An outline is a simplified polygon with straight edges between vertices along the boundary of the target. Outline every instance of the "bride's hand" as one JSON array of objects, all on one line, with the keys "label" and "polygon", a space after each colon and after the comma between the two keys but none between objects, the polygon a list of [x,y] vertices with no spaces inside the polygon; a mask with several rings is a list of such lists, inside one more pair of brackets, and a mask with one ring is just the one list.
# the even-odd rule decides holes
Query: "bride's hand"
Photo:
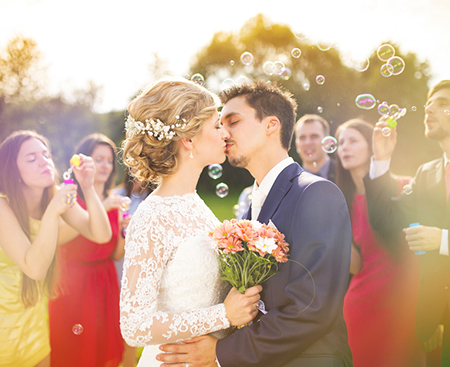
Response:
[{"label": "bride's hand", "polygon": [[260,297],[260,293],[262,290],[262,286],[258,285],[250,288],[246,290],[245,294],[241,294],[234,288],[231,289],[224,302],[226,310],[226,315],[232,326],[236,326],[243,325],[251,321],[257,314]]}]

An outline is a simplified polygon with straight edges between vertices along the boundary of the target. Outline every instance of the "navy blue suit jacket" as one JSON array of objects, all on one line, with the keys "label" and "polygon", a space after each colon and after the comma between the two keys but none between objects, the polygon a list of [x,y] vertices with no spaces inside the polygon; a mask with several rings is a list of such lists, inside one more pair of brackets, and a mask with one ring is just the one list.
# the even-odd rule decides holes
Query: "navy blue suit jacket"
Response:
[{"label": "navy blue suit jacket", "polygon": [[[296,162],[284,169],[277,178],[266,199],[257,220],[267,224],[270,219],[284,235],[290,246],[290,261],[279,266],[279,273],[264,283],[261,295],[268,313],[252,324],[238,330],[230,336],[218,341],[216,349],[218,359],[222,367],[237,366],[241,367],[250,366],[266,367],[289,366],[317,367],[326,366],[352,366],[351,353],[348,345],[347,334],[342,312],[343,300],[348,283],[351,245],[351,227],[347,206],[341,191],[331,182],[306,172]],[[305,268],[311,273],[313,280]]]}]

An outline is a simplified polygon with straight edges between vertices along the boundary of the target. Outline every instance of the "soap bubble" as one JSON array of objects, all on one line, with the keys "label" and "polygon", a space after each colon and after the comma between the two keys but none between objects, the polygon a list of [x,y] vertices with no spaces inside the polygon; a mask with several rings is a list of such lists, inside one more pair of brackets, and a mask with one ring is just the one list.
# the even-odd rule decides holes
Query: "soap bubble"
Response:
[{"label": "soap bubble", "polygon": [[359,72],[363,72],[367,70],[369,68],[370,62],[368,58],[367,58],[363,60],[353,60],[353,66],[355,70]]},{"label": "soap bubble", "polygon": [[250,65],[253,61],[253,55],[249,52],[245,52],[241,54],[240,58],[241,62],[245,65]]},{"label": "soap bubble", "polygon": [[75,324],[72,328],[72,330],[75,335],[79,335],[83,333],[84,329],[82,325],[80,324]]},{"label": "soap bubble", "polygon": [[291,70],[289,68],[285,67],[283,67],[281,71],[281,72],[280,76],[285,80],[289,80],[292,74]]},{"label": "soap bubble", "polygon": [[389,137],[391,134],[391,129],[388,127],[384,127],[382,130],[382,135],[386,137]]},{"label": "soap bubble", "polygon": [[385,77],[389,77],[393,75],[394,70],[393,66],[387,63],[385,64],[383,64],[380,69],[381,75]]},{"label": "soap bubble", "polygon": [[273,75],[273,64],[275,64],[271,61],[266,61],[263,65],[263,70],[265,74],[269,75]]},{"label": "soap bubble", "polygon": [[400,57],[396,56],[391,58],[387,61],[387,64],[392,66],[393,70],[393,75],[398,75],[402,73],[404,71],[405,67],[405,61]]},{"label": "soap bubble", "polygon": [[301,55],[301,50],[298,48],[293,48],[291,52],[292,57],[297,58],[299,58]]},{"label": "soap bubble", "polygon": [[407,195],[410,195],[411,194],[413,190],[412,189],[412,185],[408,184],[404,186],[403,189],[403,193]]},{"label": "soap bubble", "polygon": [[328,45],[324,43],[317,43],[317,46],[319,50],[323,51],[327,51],[331,49],[331,46]]},{"label": "soap bubble", "polygon": [[386,115],[390,113],[390,107],[386,104],[388,103],[384,102],[378,106],[378,113],[381,115]]},{"label": "soap bubble", "polygon": [[235,82],[234,80],[230,78],[225,78],[227,79],[224,79],[221,85],[221,90],[227,89],[233,86],[234,84],[235,86]]},{"label": "soap bubble", "polygon": [[323,108],[320,106],[317,107],[317,112],[320,113],[324,112],[323,111]]},{"label": "soap bubble", "polygon": [[382,61],[387,61],[392,57],[395,55],[395,50],[393,46],[389,44],[383,44],[378,48],[377,53],[378,58]]},{"label": "soap bubble", "polygon": [[201,73],[197,73],[193,75],[192,74],[191,81],[192,81],[197,84],[202,85],[204,84],[204,79],[203,75],[199,74]]},{"label": "soap bubble", "polygon": [[374,108],[376,104],[376,100],[374,96],[370,94],[361,94],[356,97],[355,102],[357,106],[357,107],[368,110]]},{"label": "soap bubble", "polygon": [[231,66],[234,66],[235,63],[234,60],[231,60],[230,63]]},{"label": "soap bubble", "polygon": [[229,190],[228,186],[224,183],[219,183],[216,187],[216,195],[222,198],[226,197],[228,194],[228,190]]},{"label": "soap bubble", "polygon": [[280,75],[281,75],[282,71],[285,66],[283,62],[279,61],[275,61],[273,64],[273,74]]},{"label": "soap bubble", "polygon": [[450,115],[450,110],[446,110],[448,109],[444,110],[444,114],[448,116]]},{"label": "soap bubble", "polygon": [[123,197],[122,197],[120,201],[122,209],[123,210],[125,211],[128,210],[131,203],[131,199],[129,197],[125,196]]},{"label": "soap bubble", "polygon": [[308,82],[304,82],[303,85],[303,87],[305,91],[309,91],[310,89],[310,83]]},{"label": "soap bubble", "polygon": [[390,111],[390,115],[395,115],[400,110],[398,105],[394,104],[393,104],[389,106]]},{"label": "soap bubble", "polygon": [[323,85],[325,82],[325,77],[322,75],[318,75],[316,78],[316,83],[320,85]]},{"label": "soap bubble", "polygon": [[211,178],[216,179],[220,178],[222,176],[223,170],[222,166],[219,164],[212,164],[208,166],[208,174]]},{"label": "soap bubble", "polygon": [[325,136],[327,137],[324,137],[321,143],[322,147],[322,150],[327,153],[330,154],[336,151],[337,147],[337,141],[334,137],[330,136]]},{"label": "soap bubble", "polygon": [[416,106],[412,106],[411,110],[414,112],[418,111],[417,110],[417,107]]}]

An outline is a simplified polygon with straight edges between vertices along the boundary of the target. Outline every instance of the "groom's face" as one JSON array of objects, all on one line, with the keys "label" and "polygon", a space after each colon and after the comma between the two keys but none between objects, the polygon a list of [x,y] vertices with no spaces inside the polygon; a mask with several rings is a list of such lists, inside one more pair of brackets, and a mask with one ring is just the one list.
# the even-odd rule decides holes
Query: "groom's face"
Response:
[{"label": "groom's face", "polygon": [[229,137],[226,141],[226,154],[231,165],[239,167],[246,168],[253,157],[257,157],[259,149],[264,149],[264,144],[266,137],[264,131],[264,127],[260,120],[256,117],[256,111],[248,105],[244,96],[239,96],[228,101],[223,107],[221,115],[221,121],[224,128],[228,131]]}]

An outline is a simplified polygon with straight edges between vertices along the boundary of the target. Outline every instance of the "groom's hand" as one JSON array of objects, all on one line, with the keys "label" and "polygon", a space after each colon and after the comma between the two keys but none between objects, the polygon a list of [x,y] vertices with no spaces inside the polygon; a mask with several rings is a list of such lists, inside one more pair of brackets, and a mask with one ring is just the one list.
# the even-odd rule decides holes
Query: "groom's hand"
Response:
[{"label": "groom's hand", "polygon": [[158,354],[156,358],[160,361],[164,362],[160,367],[185,367],[187,362],[190,367],[217,367],[216,361],[216,346],[218,339],[209,335],[202,336],[193,338],[184,341],[185,344],[165,344],[158,347],[166,354]]}]

